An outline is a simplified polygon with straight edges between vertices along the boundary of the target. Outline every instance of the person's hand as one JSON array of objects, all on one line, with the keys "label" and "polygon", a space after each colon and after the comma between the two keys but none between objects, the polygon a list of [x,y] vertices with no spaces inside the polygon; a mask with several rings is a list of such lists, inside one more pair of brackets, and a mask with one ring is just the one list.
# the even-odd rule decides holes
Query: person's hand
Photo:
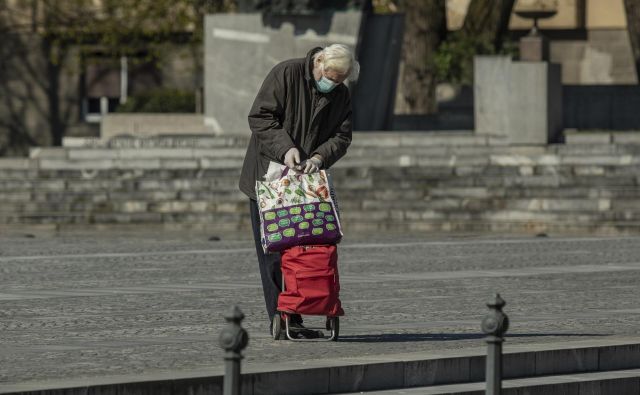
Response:
[{"label": "person's hand", "polygon": [[286,153],[284,159],[284,164],[288,167],[293,170],[300,170],[300,154],[299,150],[295,147],[291,147]]},{"label": "person's hand", "polygon": [[303,167],[303,172],[307,174],[310,173],[318,172],[320,169],[322,165],[322,160],[316,157],[313,157],[308,159],[301,164],[302,169]]}]

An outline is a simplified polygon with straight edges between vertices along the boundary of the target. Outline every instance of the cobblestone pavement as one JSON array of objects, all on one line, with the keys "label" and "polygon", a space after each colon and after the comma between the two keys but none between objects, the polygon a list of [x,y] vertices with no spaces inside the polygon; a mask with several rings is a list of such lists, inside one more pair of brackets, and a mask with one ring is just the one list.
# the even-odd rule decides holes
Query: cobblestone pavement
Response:
[{"label": "cobblestone pavement", "polygon": [[612,335],[638,335],[640,324],[640,238],[512,238],[460,237],[450,238],[402,236],[346,238],[340,247],[341,297],[347,314],[341,321],[342,342],[315,344],[271,341],[269,334],[253,245],[249,239],[233,238],[210,242],[208,234],[153,232],[140,233],[96,232],[28,235],[17,232],[0,235],[0,383],[15,383],[38,380],[211,369],[212,374],[220,372],[223,359],[216,339],[224,323],[222,315],[234,302],[247,314],[244,323],[250,334],[250,344],[245,353],[248,364],[355,357],[483,346],[479,323],[494,292],[500,292],[508,303],[505,309],[512,321],[507,344],[580,340]]}]

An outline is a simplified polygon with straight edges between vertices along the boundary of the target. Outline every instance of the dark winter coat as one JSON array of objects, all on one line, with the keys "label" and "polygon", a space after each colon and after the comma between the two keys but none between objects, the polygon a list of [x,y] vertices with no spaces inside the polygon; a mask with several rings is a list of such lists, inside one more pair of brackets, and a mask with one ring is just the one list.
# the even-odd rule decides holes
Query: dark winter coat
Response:
[{"label": "dark winter coat", "polygon": [[317,153],[323,157],[323,168],[328,168],[345,154],[352,138],[351,109],[349,89],[342,83],[326,94],[317,91],[312,73],[313,65],[313,55],[322,48],[314,48],[303,58],[287,60],[274,66],[265,79],[256,97],[248,116],[249,125],[252,133],[243,166],[239,184],[240,190],[255,201],[255,180],[262,180],[268,169],[270,160],[283,163],[285,154],[291,147],[298,147],[303,161]]}]

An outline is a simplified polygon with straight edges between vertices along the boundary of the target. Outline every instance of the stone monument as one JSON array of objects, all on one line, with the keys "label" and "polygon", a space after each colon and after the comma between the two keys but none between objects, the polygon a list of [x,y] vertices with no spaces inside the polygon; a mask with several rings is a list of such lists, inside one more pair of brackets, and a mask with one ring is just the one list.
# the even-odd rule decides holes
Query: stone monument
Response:
[{"label": "stone monument", "polygon": [[476,56],[474,60],[474,107],[475,129],[477,134],[491,135],[504,138],[511,145],[542,145],[559,142],[561,138],[563,125],[561,65],[548,62],[548,43],[538,30],[537,20],[554,16],[557,11],[544,2],[537,1],[527,8],[515,11],[519,16],[534,19],[534,24],[531,32],[520,40],[520,61],[515,62],[505,56]]},{"label": "stone monument", "polygon": [[475,132],[479,135],[489,135],[504,138],[510,145],[544,145],[559,141],[562,129],[562,90],[560,65],[543,62],[512,61],[508,56],[476,56],[474,60],[474,106]]}]

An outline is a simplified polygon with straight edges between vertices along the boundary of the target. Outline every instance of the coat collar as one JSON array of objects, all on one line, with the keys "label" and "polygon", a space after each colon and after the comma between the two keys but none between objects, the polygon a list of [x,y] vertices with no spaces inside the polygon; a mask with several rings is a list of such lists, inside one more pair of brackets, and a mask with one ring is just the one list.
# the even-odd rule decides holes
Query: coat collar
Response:
[{"label": "coat collar", "polygon": [[306,56],[305,63],[305,80],[310,81],[314,80],[312,72],[313,68],[313,56],[318,52],[322,50],[322,48],[320,47],[315,47],[308,52]]}]

